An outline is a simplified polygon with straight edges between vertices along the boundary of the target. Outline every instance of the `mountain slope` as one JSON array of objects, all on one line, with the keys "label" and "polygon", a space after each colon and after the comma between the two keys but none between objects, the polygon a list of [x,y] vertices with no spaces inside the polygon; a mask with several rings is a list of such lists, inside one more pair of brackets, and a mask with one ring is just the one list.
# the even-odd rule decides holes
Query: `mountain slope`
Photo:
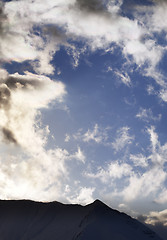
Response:
[{"label": "mountain slope", "polygon": [[3,240],[60,240],[111,240],[161,240],[155,233],[139,222],[125,214],[112,209],[97,199],[94,203],[93,203],[86,206],[62,204],[58,202],[44,203],[25,200],[13,201],[6,201],[0,200],[0,239]]}]

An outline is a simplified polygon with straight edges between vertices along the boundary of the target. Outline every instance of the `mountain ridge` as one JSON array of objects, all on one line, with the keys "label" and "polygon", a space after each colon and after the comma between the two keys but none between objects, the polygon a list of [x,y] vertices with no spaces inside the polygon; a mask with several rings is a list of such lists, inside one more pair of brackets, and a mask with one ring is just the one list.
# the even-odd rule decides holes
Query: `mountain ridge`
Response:
[{"label": "mountain ridge", "polygon": [[111,208],[98,199],[92,203],[85,206],[77,204],[65,204],[58,202],[37,202],[29,200],[0,200],[0,235],[2,240],[17,240],[19,239],[26,240],[94,240],[92,239],[101,240],[140,240],[162,240],[158,235],[141,223],[127,215]]}]

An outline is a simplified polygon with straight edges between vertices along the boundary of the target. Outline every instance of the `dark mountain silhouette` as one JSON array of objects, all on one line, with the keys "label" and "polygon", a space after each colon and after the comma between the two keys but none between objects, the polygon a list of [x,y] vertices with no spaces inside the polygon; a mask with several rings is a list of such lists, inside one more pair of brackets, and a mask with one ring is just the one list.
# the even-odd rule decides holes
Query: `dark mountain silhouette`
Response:
[{"label": "dark mountain silhouette", "polygon": [[44,203],[40,202],[35,202],[27,200],[0,200],[0,239],[3,240],[162,240],[154,232],[138,221],[125,214],[110,208],[99,200],[97,200],[91,204],[84,206],[78,205],[64,204],[57,202]]}]

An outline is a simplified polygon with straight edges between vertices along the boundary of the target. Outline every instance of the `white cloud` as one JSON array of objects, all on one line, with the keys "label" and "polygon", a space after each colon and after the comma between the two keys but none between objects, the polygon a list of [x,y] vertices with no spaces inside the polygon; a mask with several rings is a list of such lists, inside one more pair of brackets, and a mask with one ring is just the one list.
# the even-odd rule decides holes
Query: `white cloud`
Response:
[{"label": "white cloud", "polygon": [[159,146],[158,135],[155,131],[155,127],[154,126],[150,126],[152,127],[147,129],[147,130],[150,135],[150,140],[152,148],[152,152],[155,153],[158,146]]},{"label": "white cloud", "polygon": [[77,204],[76,203],[85,205],[86,204],[92,203],[94,201],[93,194],[95,190],[95,188],[87,187],[82,187],[76,197],[72,197],[68,198],[69,202],[73,203]]},{"label": "white cloud", "polygon": [[118,207],[119,211],[127,212],[125,211],[129,210],[127,205],[123,203],[119,204]]},{"label": "white cloud", "polygon": [[61,187],[63,183],[68,177],[68,172],[65,166],[65,162],[69,157],[69,153],[59,148],[53,150],[45,151],[44,149],[38,150],[34,153],[27,152],[16,149],[12,153],[10,148],[7,148],[9,151],[8,155],[1,144],[1,157],[2,155],[1,163],[0,176],[1,182],[0,186],[1,194],[1,199],[30,199],[44,201],[49,201],[60,198]]},{"label": "white cloud", "polygon": [[[90,51],[94,51],[100,48],[106,50],[114,43],[122,49],[125,58],[132,57],[134,63],[144,68],[142,71],[144,75],[151,76],[160,84],[160,79],[156,76],[159,72],[157,66],[162,58],[163,54],[166,49],[158,43],[153,37],[154,32],[166,31],[165,22],[159,19],[167,10],[166,4],[159,4],[156,6],[136,8],[134,12],[134,20],[120,14],[123,1],[115,1],[101,2],[97,1],[93,2],[89,1],[74,0],[70,1],[48,0],[47,2],[43,0],[39,1],[22,0],[20,1],[14,1],[6,2],[2,8],[2,12],[1,35],[2,37],[0,45],[1,61],[14,61],[21,62],[26,60],[30,60],[32,65],[37,73],[44,74],[53,74],[54,68],[51,63],[54,55],[60,48],[61,45],[65,46],[68,52],[71,52],[74,58],[74,66],[78,65],[80,54],[85,51],[78,48],[71,43],[73,40],[78,41],[82,40],[83,44],[88,47]],[[117,72],[122,82],[128,86],[131,86],[131,81],[127,73]]]},{"label": "white cloud", "polygon": [[147,87],[148,96],[149,95],[156,95],[156,92],[153,85],[149,84]]},{"label": "white cloud", "polygon": [[167,209],[166,209],[162,211],[157,212],[159,211],[153,211],[148,214],[150,215],[145,216],[146,218],[145,222],[148,224],[150,224],[155,225],[160,223],[164,225],[165,226],[167,226]]},{"label": "white cloud", "polygon": [[[54,68],[50,63],[54,55],[59,49],[61,44],[72,50],[75,60],[77,66],[80,50],[67,41],[83,39],[82,40],[89,49],[93,51],[100,48],[106,50],[110,47],[112,43],[116,43],[122,50],[126,58],[132,56],[134,63],[145,68],[145,74],[151,75],[156,72],[156,67],[162,58],[163,52],[167,50],[157,42],[153,37],[154,32],[166,31],[166,20],[159,19],[159,16],[164,16],[167,9],[166,4],[159,4],[155,6],[136,8],[134,12],[134,20],[124,16],[120,14],[123,1],[108,1],[106,5],[105,2],[94,2],[88,1],[84,2],[77,0],[68,1],[50,0],[46,1],[42,0],[29,1],[22,0],[20,1],[11,1],[4,4],[4,7],[1,7],[4,13],[2,16],[1,33],[2,37],[0,46],[1,54],[1,60],[6,61],[14,61],[21,62],[25,60],[31,60],[35,70],[41,74],[53,74]],[[130,80],[127,74],[119,73],[123,83],[129,86]],[[34,27],[38,27],[36,30]]]},{"label": "white cloud", "polygon": [[142,198],[147,197],[151,194],[153,194],[157,193],[164,182],[167,176],[166,177],[166,172],[165,172],[160,168],[154,167],[154,168],[148,171],[147,171],[143,174],[138,176],[137,174],[131,175],[129,181],[129,185],[126,187],[124,189],[121,194],[122,194],[126,202],[127,201],[132,201],[138,199],[142,196]]},{"label": "white cloud", "polygon": [[83,156],[80,151],[74,153],[70,153],[64,149],[58,148],[46,150],[41,146],[36,151],[26,151],[16,147],[11,148],[11,147],[1,144],[0,150],[1,154],[1,158],[0,161],[1,165],[0,172],[0,181],[1,179],[0,188],[0,195],[1,199],[30,199],[40,201],[53,201],[54,199],[61,201],[64,197],[66,201],[68,193],[67,191],[64,196],[64,185],[66,186],[69,181],[70,173],[69,161],[84,161]]},{"label": "white cloud", "polygon": [[97,173],[88,173],[90,172],[85,173],[85,177],[86,176],[90,178],[96,179],[100,179],[103,183],[108,183],[116,179],[120,179],[124,177],[130,176],[132,172],[132,167],[128,164],[127,163],[111,162],[111,163],[107,165],[106,169],[99,167]]},{"label": "white cloud", "polygon": [[75,152],[74,156],[73,154],[73,158],[74,158],[82,162],[83,163],[85,163],[85,156],[83,152],[83,150],[82,152],[79,146],[77,152]]},{"label": "white cloud", "polygon": [[[160,203],[166,203],[167,199],[166,194],[165,182],[167,178],[166,167],[167,157],[167,143],[161,145],[158,138],[158,135],[155,131],[155,127],[150,127],[147,132],[150,136],[150,146],[149,151],[151,152],[146,155],[142,153],[134,154],[130,154],[126,156],[127,163],[115,161],[111,162],[105,166],[99,166],[95,172],[88,171],[83,174],[90,179],[96,179],[100,180],[102,184],[109,184],[106,188],[107,193],[114,187],[114,193],[112,189],[111,197],[119,197],[123,198],[125,202],[129,202],[138,200],[151,197],[155,202]],[[141,167],[137,170],[136,172],[136,167]],[[129,159],[132,163],[128,163]]]},{"label": "white cloud", "polygon": [[132,83],[131,80],[129,76],[126,72],[124,73],[123,71],[123,73],[117,70],[118,71],[115,71],[116,76],[117,76],[122,82],[123,83],[129,87],[133,84]]},{"label": "white cloud", "polygon": [[150,138],[151,146],[150,146],[152,150],[151,155],[149,157],[154,165],[159,165],[163,167],[164,165],[167,161],[167,143],[163,143],[165,144],[163,145],[162,146],[159,140],[158,134],[155,131],[155,127],[153,126],[150,128],[148,128],[148,133],[150,134]]},{"label": "white cloud", "polygon": [[[146,167],[150,167],[146,169],[144,173],[142,173],[138,174],[134,172],[134,174],[130,176],[129,181],[129,185],[124,189],[123,194],[124,197],[126,201],[130,201],[134,200],[140,196],[145,197],[149,196],[150,194],[154,194],[155,198],[155,194],[159,194],[159,196],[156,201],[163,202],[164,200],[164,193],[163,195],[164,190],[162,190],[164,187],[165,181],[167,177],[166,171],[165,164],[167,161],[167,142],[163,145],[160,144],[157,133],[156,134],[155,129],[153,126],[147,131],[150,135],[151,149],[151,153],[149,156],[145,157],[142,155],[137,155],[137,160],[135,156],[131,155],[131,160],[133,161],[135,160],[134,164],[136,164],[136,160],[140,161],[140,165],[143,165],[142,164]],[[148,164],[148,160],[150,161],[149,165],[146,164]],[[139,162],[137,161],[137,165]]]},{"label": "white cloud", "polygon": [[137,115],[135,116],[138,118],[142,120],[143,121],[147,122],[147,123],[151,121],[156,121],[154,122],[159,121],[160,121],[162,116],[160,113],[158,116],[154,116],[152,111],[149,107],[149,109],[141,108],[140,109]]},{"label": "white cloud", "polygon": [[[44,74],[53,74],[54,70],[53,66],[50,63],[55,53],[59,48],[61,44],[66,45],[66,41],[65,38],[57,29],[55,22],[43,19],[44,15],[53,9],[57,4],[61,6],[61,3],[58,1],[48,1],[47,2],[37,0],[33,2],[29,0],[27,1],[22,0],[18,2],[17,1],[13,1],[5,3],[1,8],[4,14],[4,17],[1,26],[1,41],[0,45],[1,57],[1,61],[9,62],[11,61],[22,62],[26,60],[30,60],[32,65],[37,73]],[[53,24],[53,28],[46,26]],[[34,29],[37,27],[39,29]]]},{"label": "white cloud", "polygon": [[[59,48],[60,44],[70,47],[71,45],[67,43],[69,39],[83,38],[88,46],[93,50],[100,48],[106,49],[113,42],[120,43],[123,41],[126,46],[124,39],[129,41],[137,39],[143,34],[143,31],[136,22],[124,17],[118,15],[120,4],[114,3],[114,6],[108,5],[108,9],[101,7],[101,11],[92,8],[88,2],[81,4],[80,1],[63,1],[61,2],[57,0],[41,1],[36,0],[32,2],[31,0],[26,1],[22,0],[21,2],[13,1],[5,3],[4,10],[6,17],[4,20],[2,27],[4,30],[5,35],[1,43],[2,54],[1,54],[3,61],[9,61],[14,60],[20,62],[26,60],[36,60],[39,62],[33,64],[36,71],[49,74],[53,73],[53,68],[50,64],[54,54]],[[44,31],[46,40],[44,41],[43,37],[33,31],[33,27],[35,26],[48,28],[48,24],[53,26],[52,31]],[[62,30],[62,34],[58,34],[57,27]]]},{"label": "white cloud", "polygon": [[75,140],[76,139],[80,139],[85,142],[88,142],[93,141],[97,143],[105,143],[108,138],[108,133],[107,133],[109,129],[110,128],[104,128],[104,129],[99,127],[98,124],[95,124],[93,130],[88,129],[88,131],[86,133],[82,134],[81,133],[80,129],[77,134],[74,135]]},{"label": "white cloud", "polygon": [[158,204],[162,204],[167,203],[167,190],[165,187],[155,200],[155,202],[160,203]]},{"label": "white cloud", "polygon": [[167,89],[165,87],[163,90],[162,88],[159,94],[160,98],[165,102],[167,102]]},{"label": "white cloud", "polygon": [[163,50],[164,49],[156,45],[156,44],[154,41],[150,40],[145,41],[144,43],[139,40],[140,39],[134,39],[136,40],[128,41],[128,39],[124,47],[123,52],[125,55],[126,56],[130,55],[133,56],[133,59],[136,64],[140,67],[147,63],[149,66],[148,70],[149,69],[152,68],[154,69],[157,64],[160,60],[162,56]]},{"label": "white cloud", "polygon": [[65,136],[65,140],[63,141],[68,142],[70,141],[70,135],[66,134]]},{"label": "white cloud", "polygon": [[120,151],[121,150],[127,146],[133,143],[131,142],[134,140],[134,136],[131,136],[129,133],[130,128],[128,127],[123,127],[121,128],[117,131],[117,135],[115,140],[116,141],[112,142],[112,146],[116,152]]},{"label": "white cloud", "polygon": [[144,168],[148,167],[148,158],[146,157],[142,154],[135,154],[137,155],[130,154],[130,160],[133,162],[134,166],[139,166]]},{"label": "white cloud", "polygon": [[163,1],[157,1],[155,0],[155,4],[145,7],[139,9],[139,13],[141,13],[145,12],[144,17],[143,15],[144,19],[145,24],[149,27],[150,31],[157,32],[162,32],[162,31],[166,32],[167,30],[166,25],[167,27],[167,21],[165,17],[165,15],[167,11],[167,4],[166,2],[162,0]]}]

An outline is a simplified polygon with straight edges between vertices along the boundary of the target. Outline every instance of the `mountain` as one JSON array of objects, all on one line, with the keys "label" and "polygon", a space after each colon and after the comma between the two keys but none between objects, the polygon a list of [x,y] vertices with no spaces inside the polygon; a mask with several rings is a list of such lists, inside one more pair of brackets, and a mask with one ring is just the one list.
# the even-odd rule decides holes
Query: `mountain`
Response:
[{"label": "mountain", "polygon": [[163,240],[152,231],[144,225],[136,220],[125,214],[110,208],[102,202],[98,200],[86,206],[65,204],[57,202],[44,203],[40,202],[35,202],[27,200],[0,200],[0,239],[3,240]]}]

